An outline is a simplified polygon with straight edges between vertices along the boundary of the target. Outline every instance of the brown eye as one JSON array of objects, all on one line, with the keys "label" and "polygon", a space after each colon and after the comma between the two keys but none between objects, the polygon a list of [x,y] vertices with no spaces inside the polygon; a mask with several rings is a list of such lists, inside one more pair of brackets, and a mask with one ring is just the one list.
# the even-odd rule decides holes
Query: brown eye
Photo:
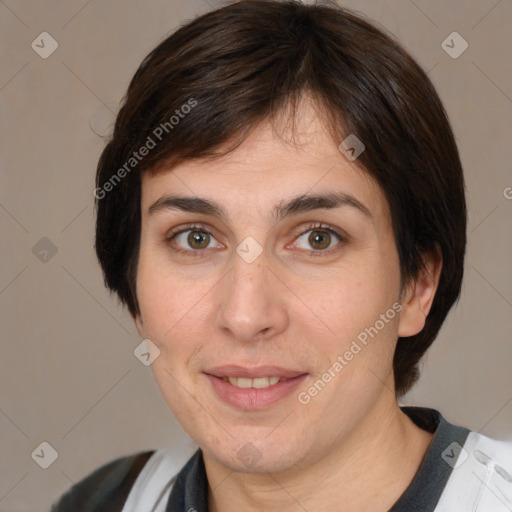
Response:
[{"label": "brown eye", "polygon": [[[302,249],[312,252],[325,253],[330,252],[330,249],[334,248],[341,243],[336,244],[335,241],[343,242],[344,238],[332,229],[318,226],[311,226],[308,230],[302,233],[297,239],[297,245]],[[306,239],[306,235],[308,235]]]},{"label": "brown eye", "polygon": [[197,249],[202,249],[206,248],[209,244],[210,238],[210,234],[202,231],[191,231],[187,238],[187,242],[190,247]]},{"label": "brown eye", "polygon": [[325,230],[312,230],[308,238],[308,241],[314,249],[324,249],[328,247],[330,243],[331,237]]},{"label": "brown eye", "polygon": [[171,232],[166,238],[166,243],[175,251],[191,256],[197,256],[207,254],[206,249],[219,248],[223,248],[222,244],[218,243],[215,246],[216,238],[209,232],[207,228],[200,225],[192,225],[177,231]]}]

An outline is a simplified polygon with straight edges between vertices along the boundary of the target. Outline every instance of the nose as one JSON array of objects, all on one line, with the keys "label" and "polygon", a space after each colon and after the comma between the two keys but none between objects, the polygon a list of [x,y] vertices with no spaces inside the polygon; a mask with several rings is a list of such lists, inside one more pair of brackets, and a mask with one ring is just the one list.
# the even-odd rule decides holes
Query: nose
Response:
[{"label": "nose", "polygon": [[285,331],[289,321],[286,305],[286,288],[276,274],[267,265],[263,252],[255,261],[249,263],[235,253],[233,266],[218,287],[219,298],[218,302],[220,306],[217,315],[217,327],[239,342],[251,342],[263,339],[267,340]]}]

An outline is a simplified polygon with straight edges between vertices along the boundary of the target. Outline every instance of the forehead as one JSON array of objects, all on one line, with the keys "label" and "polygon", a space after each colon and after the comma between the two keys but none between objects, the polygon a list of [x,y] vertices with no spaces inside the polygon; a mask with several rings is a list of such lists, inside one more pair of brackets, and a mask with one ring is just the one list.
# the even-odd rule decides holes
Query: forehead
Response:
[{"label": "forehead", "polygon": [[289,126],[289,118],[277,118],[277,124],[265,121],[256,126],[243,143],[234,150],[216,159],[196,159],[187,161],[171,168],[159,167],[155,173],[145,173],[142,178],[142,203],[143,215],[158,200],[168,194],[191,197],[210,198],[213,202],[224,205],[223,210],[227,217],[241,213],[270,216],[275,220],[281,206],[292,198],[304,195],[340,194],[353,199],[368,209],[373,217],[389,217],[389,209],[382,191],[374,179],[354,161],[349,161],[339,149],[339,143],[334,141],[311,103],[304,103],[294,119],[293,131]]}]

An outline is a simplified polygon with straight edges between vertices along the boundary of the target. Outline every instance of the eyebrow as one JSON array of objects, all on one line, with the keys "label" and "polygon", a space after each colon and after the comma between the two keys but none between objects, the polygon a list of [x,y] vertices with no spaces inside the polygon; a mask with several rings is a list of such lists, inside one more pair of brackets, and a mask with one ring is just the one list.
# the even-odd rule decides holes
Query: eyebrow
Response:
[{"label": "eyebrow", "polygon": [[[371,220],[372,216],[370,210],[352,195],[341,192],[330,192],[330,193],[310,195],[305,194],[291,198],[276,205],[272,211],[272,217],[277,221],[289,216],[317,209],[333,209],[343,207],[350,207],[355,209]],[[167,195],[155,201],[148,209],[149,215],[160,211],[173,210],[211,215],[218,217],[225,222],[228,216],[224,208],[219,204],[209,199],[195,196]]]}]

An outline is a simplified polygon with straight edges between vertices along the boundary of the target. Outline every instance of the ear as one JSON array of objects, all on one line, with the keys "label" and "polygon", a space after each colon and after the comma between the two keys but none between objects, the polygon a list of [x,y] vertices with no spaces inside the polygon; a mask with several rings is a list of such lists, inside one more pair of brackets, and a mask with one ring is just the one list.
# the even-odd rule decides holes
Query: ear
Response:
[{"label": "ear", "polygon": [[425,269],[420,271],[419,275],[406,286],[402,295],[402,308],[398,328],[398,337],[408,337],[419,333],[423,328],[431,308],[438,285],[442,267],[442,253],[438,245],[432,252],[423,255],[424,265]]}]

